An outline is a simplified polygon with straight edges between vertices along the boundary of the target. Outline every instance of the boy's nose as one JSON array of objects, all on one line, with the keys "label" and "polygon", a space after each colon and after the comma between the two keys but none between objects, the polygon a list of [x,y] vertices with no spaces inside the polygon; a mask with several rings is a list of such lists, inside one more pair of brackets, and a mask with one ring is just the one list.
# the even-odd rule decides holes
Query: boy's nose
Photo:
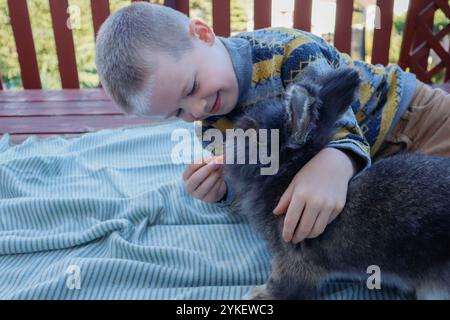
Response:
[{"label": "boy's nose", "polygon": [[203,117],[206,113],[207,101],[204,99],[202,99],[196,103],[193,107],[191,111],[191,114],[197,119],[199,119]]}]

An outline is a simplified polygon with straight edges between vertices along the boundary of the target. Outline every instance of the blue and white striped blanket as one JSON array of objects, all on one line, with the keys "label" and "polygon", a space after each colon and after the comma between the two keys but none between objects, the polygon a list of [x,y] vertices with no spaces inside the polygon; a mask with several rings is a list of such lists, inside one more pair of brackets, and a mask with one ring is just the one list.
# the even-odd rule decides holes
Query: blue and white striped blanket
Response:
[{"label": "blue and white striped blanket", "polygon": [[[253,286],[264,283],[270,271],[269,257],[262,240],[250,227],[244,218],[214,204],[208,204],[194,199],[184,191],[181,175],[186,165],[171,162],[171,153],[176,142],[171,141],[171,134],[175,128],[184,128],[194,132],[191,124],[178,122],[162,125],[150,125],[101,131],[74,138],[57,137],[40,140],[33,136],[19,145],[10,145],[8,134],[0,140],[0,299],[239,299]],[[394,292],[369,291],[356,283],[334,282],[324,286],[324,298],[333,299],[402,298]]]}]

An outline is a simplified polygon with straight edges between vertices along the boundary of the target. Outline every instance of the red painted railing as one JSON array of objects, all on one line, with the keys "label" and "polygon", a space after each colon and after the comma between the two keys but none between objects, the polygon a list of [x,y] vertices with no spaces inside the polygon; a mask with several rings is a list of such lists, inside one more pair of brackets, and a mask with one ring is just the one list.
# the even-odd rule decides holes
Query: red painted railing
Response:
[{"label": "red painted railing", "polygon": [[[26,0],[8,0],[8,4],[15,41],[18,54],[22,80],[25,89],[42,89],[41,85],[30,21]],[[67,12],[68,0],[49,0],[61,80],[63,89],[74,88],[79,88],[79,84],[72,31],[66,27],[66,22],[69,17]],[[381,23],[381,28],[375,30],[372,57],[372,63],[388,64],[394,0],[377,0],[377,4],[380,9]],[[349,53],[351,48],[351,29],[353,9],[353,0],[337,0],[336,23],[334,45],[342,52]],[[216,33],[221,36],[230,36],[230,0],[212,0],[213,12],[213,27]],[[293,21],[294,28],[310,31],[311,25],[312,0],[295,0],[295,7]],[[254,0],[254,25],[255,29],[271,26],[271,0]],[[101,24],[110,13],[108,0],[91,0],[91,6],[94,29],[96,33]],[[413,21],[419,11],[415,5],[417,2],[438,4],[448,16],[446,0],[413,0],[410,9],[409,25],[414,25]],[[410,33],[407,33],[403,47],[401,63],[405,66],[413,65],[405,52],[409,52],[412,41],[410,32],[414,33],[414,27],[408,27]],[[189,0],[165,0],[164,4],[189,15]],[[444,55],[443,64],[439,68],[446,67],[449,71],[450,65],[448,59]],[[425,34],[422,42],[433,45],[434,42],[426,38],[430,34]],[[423,45],[421,56],[422,62],[425,50]],[[449,31],[450,25],[441,33]],[[450,72],[447,70],[447,79]],[[2,89],[1,80],[0,81],[0,89]]]},{"label": "red painted railing", "polygon": [[[434,76],[446,68],[445,81],[450,81],[450,48],[444,48],[440,41],[446,36],[450,34],[450,24],[435,34],[433,32],[433,20],[436,10],[440,9],[450,21],[450,8],[448,0],[436,0],[432,1],[422,0],[411,1],[407,19],[408,28],[405,30],[399,62],[399,65],[404,68],[410,68],[411,72],[415,73],[420,80],[427,83],[431,83]],[[428,68],[428,58],[431,48],[439,57],[441,61],[429,71]]]}]

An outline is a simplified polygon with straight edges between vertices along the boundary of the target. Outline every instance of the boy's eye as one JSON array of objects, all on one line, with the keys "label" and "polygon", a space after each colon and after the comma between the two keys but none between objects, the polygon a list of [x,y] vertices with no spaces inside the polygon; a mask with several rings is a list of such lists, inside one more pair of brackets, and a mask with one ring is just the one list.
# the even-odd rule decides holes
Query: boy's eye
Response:
[{"label": "boy's eye", "polygon": [[178,117],[179,117],[182,111],[182,110],[183,109],[179,108],[176,113],[175,116]]},{"label": "boy's eye", "polygon": [[195,81],[194,80],[194,84],[192,88],[190,93],[187,95],[189,96],[191,95],[197,90],[198,86],[197,82]]}]

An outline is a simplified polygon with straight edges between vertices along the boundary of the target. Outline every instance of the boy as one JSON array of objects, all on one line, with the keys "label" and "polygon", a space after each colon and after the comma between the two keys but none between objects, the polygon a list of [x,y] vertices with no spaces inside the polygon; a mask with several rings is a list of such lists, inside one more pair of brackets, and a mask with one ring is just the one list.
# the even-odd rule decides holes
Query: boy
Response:
[{"label": "boy", "polygon": [[[311,74],[349,65],[357,69],[362,80],[358,99],[337,123],[339,130],[332,141],[298,172],[274,209],[275,214],[286,214],[282,239],[296,243],[305,239],[319,236],[328,224],[336,218],[345,205],[348,184],[351,178],[369,167],[372,160],[404,150],[439,155],[450,156],[450,96],[441,90],[432,88],[416,80],[414,75],[403,71],[397,65],[385,67],[352,60],[348,55],[342,54],[319,37],[303,31],[283,28],[273,28],[243,33],[228,39],[217,37],[208,25],[197,19],[189,20],[185,15],[166,7],[145,3],[136,3],[120,10],[107,19],[98,34],[96,62],[101,81],[106,91],[125,112],[142,115],[176,116],[186,121],[201,121],[202,131],[214,127],[223,131],[232,126],[227,116],[251,107],[259,100],[282,95],[287,85]],[[234,202],[235,197],[232,186],[224,180],[220,165],[213,160],[206,163],[189,165],[183,174],[186,190],[198,199],[228,205]]]}]

